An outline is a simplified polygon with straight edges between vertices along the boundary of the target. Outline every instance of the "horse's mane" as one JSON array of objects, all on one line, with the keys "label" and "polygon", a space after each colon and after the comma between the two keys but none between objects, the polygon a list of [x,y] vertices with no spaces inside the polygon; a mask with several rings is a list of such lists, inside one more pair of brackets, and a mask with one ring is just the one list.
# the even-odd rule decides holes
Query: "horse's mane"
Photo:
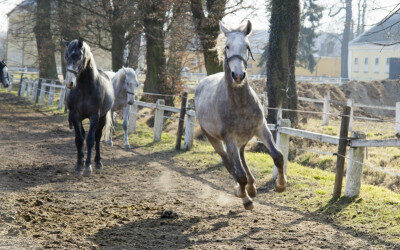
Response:
[{"label": "horse's mane", "polygon": [[89,67],[90,68],[96,71],[97,71],[97,66],[95,62],[94,57],[91,51],[89,46],[84,42],[83,45],[84,56],[85,60],[83,66],[83,68]]}]

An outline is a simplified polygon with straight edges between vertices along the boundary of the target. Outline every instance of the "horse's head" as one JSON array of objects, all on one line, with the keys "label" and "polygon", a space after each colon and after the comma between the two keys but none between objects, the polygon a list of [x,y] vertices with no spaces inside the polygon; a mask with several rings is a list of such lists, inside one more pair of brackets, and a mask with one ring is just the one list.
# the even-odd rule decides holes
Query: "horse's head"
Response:
[{"label": "horse's head", "polygon": [[84,68],[86,67],[88,58],[88,53],[90,53],[90,49],[88,45],[84,42],[82,38],[81,38],[68,42],[64,41],[66,48],[64,56],[66,63],[66,76],[65,83],[67,88],[74,89],[76,86],[76,80]]},{"label": "horse's head", "polygon": [[9,77],[8,69],[4,61],[0,61],[0,79],[2,83],[5,88],[8,88],[10,80]]},{"label": "horse's head", "polygon": [[251,52],[248,37],[252,29],[252,25],[250,21],[248,21],[247,25],[240,27],[237,29],[231,29],[225,26],[220,21],[220,29],[224,34],[226,38],[226,42],[224,51],[225,57],[225,68],[230,72],[228,72],[234,83],[240,85],[245,78],[246,77],[247,63],[251,55]]},{"label": "horse's head", "polygon": [[140,84],[137,78],[137,76],[135,72],[132,68],[123,68],[125,75],[125,80],[124,87],[126,88],[127,94],[127,103],[132,106],[135,100],[135,89],[140,86],[138,85]]}]

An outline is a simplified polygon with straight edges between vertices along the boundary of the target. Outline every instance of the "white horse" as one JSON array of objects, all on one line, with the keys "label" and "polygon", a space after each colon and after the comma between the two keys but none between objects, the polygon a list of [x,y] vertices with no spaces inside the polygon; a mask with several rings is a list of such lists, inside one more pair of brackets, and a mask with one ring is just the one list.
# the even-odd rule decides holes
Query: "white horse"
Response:
[{"label": "white horse", "polygon": [[246,26],[238,29],[230,29],[220,24],[221,31],[225,34],[226,40],[224,52],[224,72],[211,75],[202,80],[196,89],[195,98],[196,115],[202,129],[217,153],[221,156],[224,165],[237,183],[235,194],[238,198],[242,198],[245,209],[253,209],[254,205],[251,198],[256,196],[255,180],[246,163],[244,156],[244,149],[249,140],[254,136],[258,136],[266,146],[278,169],[278,177],[276,181],[276,190],[280,192],[286,188],[286,178],[283,169],[283,156],[276,146],[267,125],[262,105],[257,95],[249,85],[246,76],[247,62],[251,54],[248,36],[251,32],[251,22],[249,21]]},{"label": "white horse", "polygon": [[[134,104],[135,98],[135,90],[140,84],[137,78],[135,71],[131,68],[127,68],[123,67],[117,72],[107,71],[105,72],[111,80],[114,88],[115,99],[114,104],[112,108],[112,116],[115,125],[115,112],[122,110],[123,118],[124,140],[124,145],[126,149],[129,149],[130,147],[128,136],[128,128],[130,105]],[[110,135],[110,139],[106,143],[111,146],[113,145],[112,139]]]}]

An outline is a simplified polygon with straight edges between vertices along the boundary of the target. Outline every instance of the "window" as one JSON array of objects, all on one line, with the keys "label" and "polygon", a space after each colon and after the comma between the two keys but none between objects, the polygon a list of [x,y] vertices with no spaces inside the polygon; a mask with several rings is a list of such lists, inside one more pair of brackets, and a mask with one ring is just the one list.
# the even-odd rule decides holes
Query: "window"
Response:
[{"label": "window", "polygon": [[358,62],[358,58],[354,58],[354,72],[358,72],[359,68]]},{"label": "window", "polygon": [[369,70],[369,59],[368,58],[364,58],[364,72],[368,72]]},{"label": "window", "polygon": [[375,62],[374,71],[375,73],[379,73],[379,58],[375,58]]},{"label": "window", "polygon": [[389,59],[391,58],[387,58],[386,60],[385,69],[385,73],[389,73],[389,69],[390,61]]}]

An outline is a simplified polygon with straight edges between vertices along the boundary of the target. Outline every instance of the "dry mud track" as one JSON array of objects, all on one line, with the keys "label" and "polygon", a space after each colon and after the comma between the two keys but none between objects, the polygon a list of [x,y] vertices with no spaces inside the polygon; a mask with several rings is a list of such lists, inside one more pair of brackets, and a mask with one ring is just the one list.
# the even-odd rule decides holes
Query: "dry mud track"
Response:
[{"label": "dry mud track", "polygon": [[270,203],[265,192],[274,194],[270,185],[256,198],[254,211],[244,211],[240,200],[232,196],[233,182],[225,170],[198,168],[195,163],[181,163],[173,160],[174,151],[153,153],[150,148],[137,148],[127,151],[122,148],[124,142],[118,141],[113,148],[102,146],[104,171],[87,178],[74,175],[75,152],[74,139],[64,117],[41,112],[21,99],[9,94],[0,93],[0,248],[9,249],[59,248],[76,249],[93,248],[116,249],[165,249],[178,248],[207,249],[255,249],[278,248],[308,249],[313,248],[385,248],[385,242],[380,242],[328,223],[303,213]]}]

